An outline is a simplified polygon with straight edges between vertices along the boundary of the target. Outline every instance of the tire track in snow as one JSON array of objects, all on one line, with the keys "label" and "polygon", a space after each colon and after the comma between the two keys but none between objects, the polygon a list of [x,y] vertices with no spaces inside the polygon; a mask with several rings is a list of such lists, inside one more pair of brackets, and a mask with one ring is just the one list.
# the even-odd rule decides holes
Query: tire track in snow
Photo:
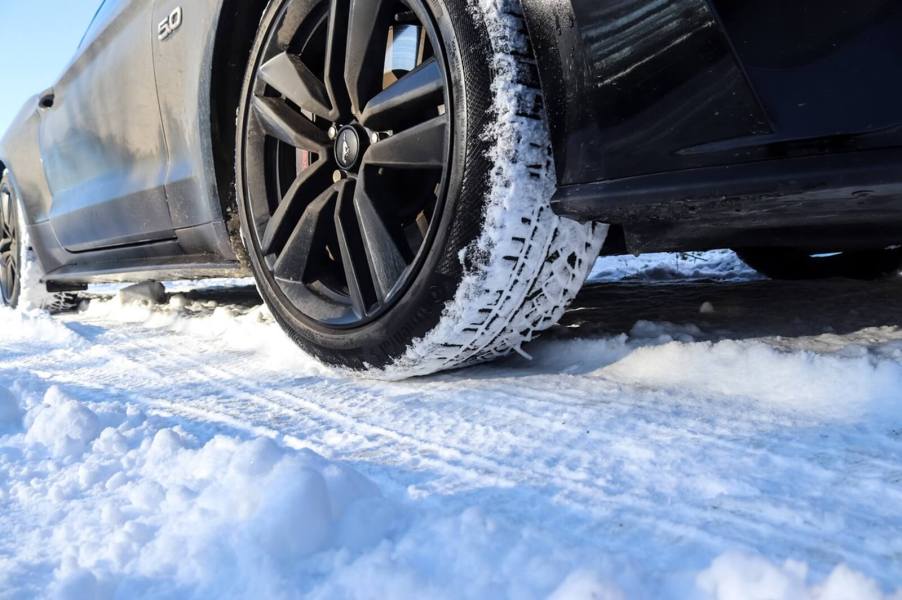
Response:
[{"label": "tire track in snow", "polygon": [[[291,418],[285,423],[318,452],[335,455],[335,448],[310,433],[319,431],[323,438],[329,431],[344,428],[357,432],[367,439],[373,436],[389,439],[389,444],[352,448],[351,458],[410,468],[409,459],[398,461],[398,455],[416,456],[424,448],[435,454],[412,466],[420,471],[426,466],[440,474],[434,486],[451,477],[462,483],[474,484],[474,472],[481,474],[477,482],[490,486],[523,484],[557,489],[557,501],[599,518],[617,517],[632,524],[668,531],[675,539],[688,535],[712,543],[727,540],[742,543],[766,537],[781,539],[784,545],[817,550],[817,523],[812,523],[802,531],[759,518],[754,501],[741,510],[725,508],[713,521],[710,506],[678,507],[663,521],[655,501],[638,494],[609,494],[557,469],[541,468],[535,463],[528,464],[528,470],[483,455],[467,444],[440,444],[400,429],[416,430],[423,423],[412,423],[403,410],[391,428],[372,422],[362,405],[383,404],[387,401],[368,390],[361,391],[362,384],[327,381],[303,389],[317,401],[308,400],[295,393],[273,390],[262,390],[238,379],[232,369],[211,366],[184,349],[182,335],[164,331],[164,342],[137,340],[160,331],[140,327],[112,330],[105,341],[107,347],[117,348],[116,354],[141,365],[155,364],[153,369],[164,382],[167,374],[194,370],[203,374],[202,385],[217,390],[214,402],[202,402],[189,398],[190,405],[181,407],[175,402],[155,403],[187,418],[242,423],[252,417],[257,423],[271,421],[271,410]],[[655,406],[655,391],[643,392],[643,402],[611,401],[606,404],[619,404],[630,419],[661,430],[669,436],[698,440],[698,435],[668,424],[675,419],[678,426],[687,420]],[[537,412],[521,410],[508,401],[503,409],[488,403],[488,412],[510,424],[516,415],[547,423]],[[704,440],[729,456],[743,447],[740,442],[725,440],[712,433],[700,433]],[[520,438],[542,449],[556,442],[546,436],[547,428],[533,427],[532,433]],[[544,389],[540,395],[529,389],[527,395],[551,408],[561,409],[561,403],[552,401],[552,389]],[[805,499],[780,498],[788,504],[777,508],[793,514],[804,508]],[[421,395],[427,403],[449,385],[443,382],[436,390],[426,384]],[[450,415],[442,414],[439,423],[445,422],[445,431],[453,433],[467,424],[462,421],[446,422]],[[594,405],[575,392],[556,389],[564,398]],[[491,388],[490,398],[515,397],[510,389]],[[617,441],[622,432],[600,434],[593,442]],[[581,466],[595,473],[603,472],[604,464],[592,463]],[[461,382],[465,391],[483,382],[466,379]],[[343,394],[353,390],[355,399],[349,404]],[[625,386],[615,386],[608,392],[615,397]],[[577,455],[575,451],[555,449],[555,454]],[[711,528],[731,535],[710,536]],[[262,405],[267,409],[248,413],[249,408]],[[759,449],[759,456],[769,457],[768,449]],[[598,381],[588,382],[598,394]],[[618,514],[627,505],[631,514]],[[581,447],[580,455],[590,454],[587,448]],[[645,515],[655,515],[653,525]],[[523,397],[524,389],[517,389],[517,396]],[[388,395],[389,400],[398,402],[393,393]],[[452,490],[456,482],[444,482]],[[285,385],[296,384],[286,377]],[[530,384],[539,383],[531,376]]]}]

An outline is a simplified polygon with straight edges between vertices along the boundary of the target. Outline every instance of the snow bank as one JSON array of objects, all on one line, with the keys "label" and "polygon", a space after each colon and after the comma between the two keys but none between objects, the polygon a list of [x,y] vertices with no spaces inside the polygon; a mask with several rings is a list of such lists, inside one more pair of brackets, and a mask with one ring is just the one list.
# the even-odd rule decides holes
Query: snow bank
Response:
[{"label": "snow bank", "polygon": [[64,599],[189,597],[206,598],[488,598],[614,599],[640,597],[719,599],[882,599],[877,583],[840,564],[825,580],[811,583],[806,565],[790,560],[780,566],[754,554],[726,552],[696,575],[642,576],[641,566],[598,554],[596,548],[568,545],[548,531],[487,516],[480,507],[449,514],[408,500],[387,498],[374,483],[352,469],[305,450],[288,449],[267,438],[238,439],[220,434],[205,438],[129,404],[96,404],[80,401],[60,387],[51,387],[42,394],[14,385],[12,390],[0,385],[0,403],[15,431],[0,437],[0,555],[0,587],[9,598],[48,596]]},{"label": "snow bank", "polygon": [[534,344],[532,362],[521,359],[410,382],[361,381],[324,368],[295,348],[264,309],[196,301],[178,295],[167,305],[150,308],[98,300],[83,312],[53,318],[0,311],[0,598],[341,598],[768,599],[835,600],[885,598],[900,586],[898,528],[900,517],[898,389],[902,389],[902,338],[896,326],[802,338],[725,339],[690,324],[638,322],[627,335]]},{"label": "snow bank", "polygon": [[42,311],[16,311],[0,305],[0,349],[11,348],[21,344],[33,344],[37,342],[46,348],[77,345],[79,341],[78,336],[61,324]]},{"label": "snow bank", "polygon": [[[0,496],[5,514],[26,510],[36,512],[38,529],[18,532],[16,556],[0,561],[0,589],[16,589],[9,574],[47,564],[49,581],[35,581],[36,590],[50,589],[60,598],[183,596],[197,594],[209,597],[292,597],[316,579],[317,560],[304,565],[305,560],[330,549],[359,550],[383,538],[393,524],[394,514],[374,484],[351,470],[307,451],[285,449],[269,439],[239,440],[218,435],[204,442],[179,428],[164,427],[135,407],[94,409],[52,386],[41,398],[23,401],[25,431],[0,438]],[[2,387],[0,397],[4,403],[16,395]],[[10,461],[16,453],[24,460]]]},{"label": "snow bank", "polygon": [[618,361],[600,370],[600,375],[628,384],[680,390],[712,397],[740,397],[821,419],[849,419],[871,414],[882,414],[887,410],[898,410],[899,391],[902,387],[902,364],[866,356],[850,357],[827,355],[804,351],[784,352],[763,343],[726,340],[718,342],[673,342],[637,348]]},{"label": "snow bank", "polygon": [[[813,585],[808,583],[808,567],[803,563],[789,560],[781,565],[774,564],[759,556],[736,552],[729,552],[715,559],[710,567],[696,577],[699,590],[707,597],[724,600],[879,600],[886,597],[874,582],[842,565],[833,570],[825,581]],[[902,592],[898,592],[893,598],[902,598]]]},{"label": "snow bank", "polygon": [[88,449],[88,445],[95,440],[100,433],[100,425],[97,415],[81,404],[61,393],[57,387],[53,387],[47,393],[42,404],[29,411],[26,420],[29,424],[25,438],[26,443],[43,445],[53,458],[64,460],[78,458]]}]

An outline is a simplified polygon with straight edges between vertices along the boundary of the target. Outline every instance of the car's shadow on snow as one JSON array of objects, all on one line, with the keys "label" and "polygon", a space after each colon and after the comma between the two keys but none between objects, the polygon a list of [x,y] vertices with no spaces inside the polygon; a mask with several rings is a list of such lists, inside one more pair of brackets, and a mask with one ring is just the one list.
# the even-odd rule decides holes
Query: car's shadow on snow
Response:
[{"label": "car's shadow on snow", "polygon": [[[534,359],[529,361],[516,355],[488,366],[435,376],[441,378],[491,379],[512,376],[527,369],[533,373],[553,373],[586,374],[616,363],[637,348],[668,340],[718,342],[729,340],[768,339],[773,345],[813,349],[812,337],[828,335],[842,336],[877,328],[899,328],[902,324],[902,276],[882,281],[868,282],[842,279],[794,282],[763,280],[735,282],[690,280],[664,282],[624,281],[591,283],[584,288],[558,325],[522,349]],[[874,331],[864,331],[857,342],[867,346]]]},{"label": "car's shadow on snow", "polygon": [[[430,377],[434,379],[492,379],[516,374],[526,368],[533,372],[570,372],[574,374],[590,372],[616,362],[630,351],[616,337],[631,333],[631,347],[644,345],[642,339],[648,332],[639,331],[635,324],[642,322],[670,324],[661,331],[680,340],[680,331],[695,341],[717,341],[762,338],[781,338],[787,341],[827,334],[846,335],[870,328],[902,326],[902,276],[881,281],[871,282],[840,279],[792,282],[767,280],[735,281],[692,280],[658,281],[628,280],[590,283],[581,292],[558,325],[523,350],[537,359],[528,361],[516,356],[487,367],[457,371]],[[183,293],[187,300],[200,304],[230,305],[250,309],[263,303],[255,287],[249,286],[200,288]],[[559,351],[561,342],[587,346]]]},{"label": "car's shadow on snow", "polygon": [[238,306],[246,308],[252,308],[262,304],[263,301],[254,285],[248,285],[244,286],[225,286],[205,288],[200,288],[182,293],[186,300],[193,302],[198,302],[202,303],[212,301],[218,304],[224,304]]},{"label": "car's shadow on snow", "polygon": [[[827,334],[847,334],[871,327],[902,326],[902,276],[874,282],[839,279],[816,281],[779,281],[763,280],[736,282],[693,280],[664,282],[626,281],[589,283],[580,293],[560,323],[545,336],[554,339],[603,337],[630,332],[638,321],[661,322],[697,326],[710,338],[745,339],[755,337],[797,337]],[[184,293],[187,300],[201,302],[208,301],[251,308],[262,303],[255,286],[203,288]]]},{"label": "car's shadow on snow", "polygon": [[764,337],[800,337],[827,334],[847,334],[873,327],[902,325],[902,276],[874,282],[839,279],[816,281],[770,281],[724,282],[706,281],[593,283],[585,287],[557,327],[550,334],[557,339],[595,337],[630,331],[638,321],[664,322],[696,325],[711,339],[742,339]]}]

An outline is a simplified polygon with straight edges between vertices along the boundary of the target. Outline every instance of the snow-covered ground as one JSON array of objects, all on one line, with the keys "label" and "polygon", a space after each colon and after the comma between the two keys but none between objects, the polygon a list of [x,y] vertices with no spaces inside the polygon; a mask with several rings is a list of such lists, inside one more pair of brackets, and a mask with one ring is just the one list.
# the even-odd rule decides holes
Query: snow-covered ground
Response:
[{"label": "snow-covered ground", "polygon": [[527,598],[797,598],[838,599],[902,598],[902,328],[902,279],[875,284],[832,282],[787,285],[760,280],[727,253],[603,260],[563,325],[524,350],[532,355],[455,373],[393,383],[357,379],[322,367],[291,345],[247,287],[197,290],[182,283],[168,306],[149,308],[96,299],[84,312],[52,318],[0,309],[0,598]]}]

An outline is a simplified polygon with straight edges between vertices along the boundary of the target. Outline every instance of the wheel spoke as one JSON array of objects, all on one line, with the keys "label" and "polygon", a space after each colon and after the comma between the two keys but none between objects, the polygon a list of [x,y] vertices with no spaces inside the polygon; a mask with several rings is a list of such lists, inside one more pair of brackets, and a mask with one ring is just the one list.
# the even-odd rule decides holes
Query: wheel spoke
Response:
[{"label": "wheel spoke", "polygon": [[391,3],[384,0],[351,0],[344,70],[344,77],[354,115],[360,117],[363,106],[381,90],[387,42],[387,31],[391,16],[389,9]]},{"label": "wheel spoke", "polygon": [[[418,19],[418,9],[407,0],[329,0],[323,11],[309,9],[317,2],[288,3],[280,22],[252,58],[257,67],[253,94],[247,99],[242,126],[248,142],[241,157],[246,193],[242,200],[252,218],[254,260],[302,315],[327,327],[351,328],[381,317],[406,285],[429,248],[430,201],[436,204],[451,139],[451,117],[442,110],[446,97],[444,61],[428,42],[436,37],[433,21]],[[386,52],[393,36],[396,44],[409,44],[421,63],[392,61],[392,72],[386,73]],[[350,128],[356,132],[360,142],[355,153]],[[413,198],[409,203],[395,204],[406,194]],[[417,36],[410,35],[409,26],[415,27]]]},{"label": "wheel spoke", "polygon": [[373,98],[366,106],[361,117],[362,124],[372,129],[384,130],[391,129],[400,118],[409,118],[413,115],[421,115],[431,108],[436,108],[443,102],[443,82],[441,70],[436,60],[432,57]]},{"label": "wheel spoke", "polygon": [[354,253],[352,249],[352,240],[350,236],[358,233],[358,228],[354,222],[351,227],[345,227],[343,215],[353,213],[354,186],[349,182],[344,182],[340,188],[335,210],[335,223],[338,243],[350,298],[356,315],[361,318],[365,317],[368,311],[363,290],[364,282],[362,278],[368,269],[367,265],[362,265],[354,259]]},{"label": "wheel spoke", "polygon": [[447,121],[446,116],[440,116],[381,141],[371,146],[364,157],[365,165],[421,169],[426,168],[443,168],[445,161],[445,148]]},{"label": "wheel spoke", "polygon": [[294,281],[302,281],[306,271],[308,259],[320,243],[324,244],[323,233],[323,216],[331,212],[331,207],[335,199],[336,191],[335,187],[331,187],[310,203],[307,207],[294,230],[285,245],[274,266],[274,274],[278,278]]},{"label": "wheel spoke", "polygon": [[285,242],[307,206],[332,185],[332,171],[334,167],[331,160],[321,159],[300,173],[284,196],[267,224],[261,242],[261,249],[264,255],[278,251]]},{"label": "wheel spoke", "polygon": [[354,207],[363,240],[370,272],[372,276],[378,298],[380,302],[385,300],[406,269],[407,264],[392,236],[365,190],[362,183],[358,183],[354,196]]},{"label": "wheel spoke", "polygon": [[261,79],[281,94],[302,108],[325,120],[332,120],[333,115],[325,84],[304,65],[299,56],[283,52],[268,61],[259,68],[258,74]]},{"label": "wheel spoke", "polygon": [[348,20],[350,0],[331,0],[328,27],[328,31],[325,66],[325,83],[331,104],[340,116],[350,114],[350,103],[344,81],[344,69],[348,31]]},{"label": "wheel spoke", "polygon": [[281,99],[265,97],[254,97],[253,102],[254,111],[266,133],[294,147],[324,154],[329,140],[327,134],[321,130],[308,119],[290,107]]}]

